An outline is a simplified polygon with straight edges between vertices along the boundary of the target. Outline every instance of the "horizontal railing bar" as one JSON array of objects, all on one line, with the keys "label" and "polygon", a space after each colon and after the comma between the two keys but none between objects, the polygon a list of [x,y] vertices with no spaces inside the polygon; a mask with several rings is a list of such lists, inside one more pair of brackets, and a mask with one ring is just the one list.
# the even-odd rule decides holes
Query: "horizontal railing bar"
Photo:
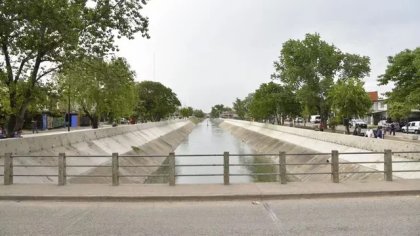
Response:
[{"label": "horizontal railing bar", "polygon": [[223,154],[175,154],[175,157],[223,157]]},{"label": "horizontal railing bar", "polygon": [[280,154],[278,153],[273,154],[269,153],[261,154],[255,153],[257,154],[229,154],[229,156],[244,157],[260,156],[277,156]]},{"label": "horizontal railing bar", "polygon": [[67,177],[107,177],[111,178],[113,176],[109,175],[67,175]]},{"label": "horizontal railing bar", "polygon": [[319,175],[323,174],[327,174],[331,175],[333,173],[329,172],[325,172],[309,173],[288,173],[290,172],[286,173],[286,175],[315,175],[319,174]]},{"label": "horizontal railing bar", "polygon": [[223,174],[195,174],[197,175],[191,174],[183,174],[179,175],[174,175],[177,177],[184,177],[199,176],[197,177],[204,176],[223,176]]},{"label": "horizontal railing bar", "polygon": [[252,173],[248,174],[230,174],[230,176],[264,176],[281,175],[278,173]]},{"label": "horizontal railing bar", "polygon": [[66,165],[66,167],[70,168],[85,167],[95,167],[93,168],[100,167],[111,167],[113,166],[103,165]]},{"label": "horizontal railing bar", "polygon": [[59,167],[56,165],[22,165],[18,164],[20,165],[13,165],[13,167]]},{"label": "horizontal railing bar", "polygon": [[405,153],[420,153],[420,151],[398,151],[394,152],[391,153],[398,153],[396,154]]},{"label": "horizontal railing bar", "polygon": [[75,158],[91,158],[89,157],[98,158],[112,158],[112,156],[110,155],[66,155],[66,157]]},{"label": "horizontal railing bar", "polygon": [[18,175],[14,174],[13,177],[57,177],[58,175],[56,174],[52,175],[54,174],[49,174],[35,175],[31,175],[27,174],[23,175],[23,174]]},{"label": "horizontal railing bar", "polygon": [[57,157],[58,159],[58,155],[11,155],[11,157],[16,158],[33,158],[31,157],[37,158],[46,157],[50,158],[53,157]]},{"label": "horizontal railing bar", "polygon": [[420,172],[420,170],[394,170],[391,172]]},{"label": "horizontal railing bar", "polygon": [[272,166],[277,166],[280,164],[268,163],[257,163],[255,164],[231,164],[228,166],[269,166],[274,165]]},{"label": "horizontal railing bar", "polygon": [[175,167],[197,167],[210,166],[208,167],[215,166],[223,166],[223,164],[186,164],[184,165],[175,165]]},{"label": "horizontal railing bar", "polygon": [[346,155],[361,154],[384,154],[384,152],[341,152],[338,154],[342,155]]},{"label": "horizontal railing bar", "polygon": [[304,153],[298,154],[300,153],[287,153],[284,155],[289,156],[301,156],[316,155],[331,155],[331,153]]},{"label": "horizontal railing bar", "polygon": [[392,163],[419,163],[420,161],[392,161]]},{"label": "horizontal railing bar", "polygon": [[339,162],[340,166],[342,164],[384,164],[384,162],[382,161],[373,161],[371,162],[367,161],[365,162]]},{"label": "horizontal railing bar", "polygon": [[170,165],[119,165],[119,167],[167,167]]},{"label": "horizontal railing bar", "polygon": [[380,170],[376,171],[367,171],[351,172],[352,171],[344,172],[339,172],[339,174],[358,174],[373,173],[384,173],[384,171],[379,171]]},{"label": "horizontal railing bar", "polygon": [[156,174],[158,175],[119,175],[119,177],[169,177],[169,175],[162,175]]},{"label": "horizontal railing bar", "polygon": [[300,163],[302,164],[298,163],[287,163],[284,165],[288,166],[288,165],[292,166],[307,165],[331,165],[331,163],[324,162],[326,163]]},{"label": "horizontal railing bar", "polygon": [[119,155],[119,157],[168,157],[168,155]]}]

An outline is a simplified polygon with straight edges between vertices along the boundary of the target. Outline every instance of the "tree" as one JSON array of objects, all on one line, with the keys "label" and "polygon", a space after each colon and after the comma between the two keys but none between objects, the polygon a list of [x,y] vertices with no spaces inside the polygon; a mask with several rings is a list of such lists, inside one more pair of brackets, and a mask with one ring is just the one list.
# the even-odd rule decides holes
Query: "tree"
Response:
[{"label": "tree", "polygon": [[192,116],[194,111],[192,107],[184,107],[180,109],[180,112],[181,116],[185,118],[188,117]]},{"label": "tree", "polygon": [[243,101],[238,98],[236,98],[236,100],[233,104],[233,108],[240,119],[244,120],[247,113],[247,109],[246,105],[245,100]]},{"label": "tree", "polygon": [[288,116],[294,117],[300,113],[300,108],[301,106],[297,100],[295,95],[289,88],[273,82],[261,84],[260,88],[256,90],[251,103],[249,107],[250,116],[258,120],[261,119],[268,119],[275,116],[278,121],[280,117],[284,118]]},{"label": "tree", "polygon": [[181,105],[180,101],[178,100],[177,96],[171,89],[166,87],[159,82],[147,81],[143,81],[137,85],[137,90],[138,98],[137,105],[135,110],[137,117],[144,121],[150,120],[151,121],[159,121],[163,118],[168,116],[176,111],[177,107]]},{"label": "tree", "polygon": [[198,109],[194,110],[193,115],[198,118],[204,118],[205,117],[205,113],[201,110]]},{"label": "tree", "polygon": [[59,70],[66,63],[79,60],[85,55],[103,56],[109,52],[118,49],[115,45],[115,38],[125,37],[132,39],[137,32],[141,32],[142,36],[148,37],[148,19],[139,13],[147,1],[129,0],[122,1],[116,0],[97,0],[93,1],[79,0],[1,0],[0,5],[0,45],[1,49],[0,56],[0,76],[6,86],[10,109],[10,114],[8,118],[8,132],[10,136],[16,130],[21,130],[24,120],[24,115],[29,105],[33,100],[34,92],[42,80],[49,80],[51,74]]},{"label": "tree", "polygon": [[226,109],[223,104],[218,104],[214,106],[211,109],[210,117],[211,116],[213,118],[219,118],[222,112]]},{"label": "tree", "polygon": [[121,58],[116,58],[112,59],[108,62],[100,58],[94,58],[81,61],[65,68],[61,74],[57,77],[63,96],[63,100],[67,101],[68,97],[73,103],[72,108],[79,107],[81,111],[89,117],[93,128],[97,128],[100,117],[105,117],[111,120],[121,117],[125,117],[131,114],[135,105],[135,97],[134,72],[130,70],[129,66],[125,59]]},{"label": "tree", "polygon": [[[407,110],[416,109],[420,109],[420,47],[413,50],[407,49],[393,56],[388,57],[388,65],[384,75],[379,76],[379,85],[385,85],[393,81],[395,87],[392,92],[387,92],[388,100],[387,98],[388,107],[393,110],[394,118],[398,117],[402,119],[401,115],[408,116]],[[391,108],[395,106],[395,109]]]},{"label": "tree", "polygon": [[[331,100],[331,105],[333,112],[339,119],[364,116],[371,109],[372,103],[367,93],[363,87],[363,84],[360,80],[352,78],[353,79],[342,80],[338,80],[337,84],[333,85],[328,95],[328,100]],[[345,123],[347,133],[350,133],[349,128],[349,124]]]},{"label": "tree", "polygon": [[353,54],[343,53],[333,45],[328,44],[320,38],[319,34],[306,34],[305,40],[289,40],[284,43],[280,55],[279,60],[274,62],[275,72],[271,78],[278,79],[297,93],[299,99],[305,108],[311,111],[314,110],[321,116],[321,121],[325,127],[330,111],[330,107],[327,98],[328,93],[335,80],[345,80],[351,77],[360,78],[367,76],[370,71],[369,64],[369,58]]},{"label": "tree", "polygon": [[388,111],[389,116],[394,120],[400,121],[400,120],[405,118],[408,117],[411,112],[411,110],[409,106],[408,107],[406,103],[396,102],[392,102],[389,107],[387,113]]}]

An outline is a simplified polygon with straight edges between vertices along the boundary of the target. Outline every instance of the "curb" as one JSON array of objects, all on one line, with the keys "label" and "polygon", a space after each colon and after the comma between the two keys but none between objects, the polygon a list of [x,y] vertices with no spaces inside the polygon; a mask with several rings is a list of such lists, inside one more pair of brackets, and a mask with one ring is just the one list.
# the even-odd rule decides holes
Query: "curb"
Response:
[{"label": "curb", "polygon": [[284,194],[267,194],[261,195],[257,194],[247,195],[224,195],[202,196],[122,196],[26,196],[18,195],[0,196],[0,201],[48,201],[71,202],[165,202],[200,201],[217,201],[240,200],[278,200],[301,199],[341,198],[373,197],[390,196],[405,196],[420,195],[420,190],[403,190],[401,191],[385,191],[363,192],[350,192],[330,193]]}]

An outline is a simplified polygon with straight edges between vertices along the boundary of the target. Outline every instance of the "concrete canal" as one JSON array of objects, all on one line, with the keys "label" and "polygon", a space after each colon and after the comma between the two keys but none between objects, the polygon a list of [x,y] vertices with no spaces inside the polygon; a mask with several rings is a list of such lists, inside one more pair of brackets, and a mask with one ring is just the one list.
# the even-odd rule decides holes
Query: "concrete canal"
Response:
[{"label": "concrete canal", "polygon": [[[254,154],[255,152],[246,144],[218,126],[217,122],[207,119],[197,125],[185,141],[180,144],[175,151],[176,155],[188,154],[216,154],[219,156],[176,156],[176,165],[181,165],[176,168],[176,174],[179,176],[175,179],[177,184],[206,183],[223,183],[223,176],[188,176],[191,175],[223,175],[223,166],[183,166],[186,165],[223,165],[223,152],[227,151],[231,154]],[[230,176],[230,183],[242,183],[258,181],[275,181],[276,175],[252,176],[249,175],[255,173],[275,173],[276,169],[272,164],[265,166],[230,166]],[[274,163],[271,158],[257,157],[251,156],[230,156],[230,164]]]}]

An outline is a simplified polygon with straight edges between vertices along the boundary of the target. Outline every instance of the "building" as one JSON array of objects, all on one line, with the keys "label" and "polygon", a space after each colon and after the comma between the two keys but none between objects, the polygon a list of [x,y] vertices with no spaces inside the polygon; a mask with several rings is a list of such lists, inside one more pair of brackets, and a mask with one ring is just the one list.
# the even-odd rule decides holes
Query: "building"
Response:
[{"label": "building", "polygon": [[[377,125],[380,120],[388,120],[389,116],[388,115],[388,104],[387,106],[386,101],[384,98],[380,98],[377,91],[372,91],[374,92],[368,92],[369,97],[372,102],[372,107],[370,113],[367,114],[367,118],[365,119],[367,123],[373,125]],[[413,109],[408,117],[407,116],[408,121],[420,120],[420,110],[417,110]]]},{"label": "building", "polygon": [[377,124],[381,120],[385,120],[388,116],[387,110],[387,106],[386,102],[384,98],[380,98],[377,91],[372,91],[374,92],[368,92],[368,94],[372,103],[372,107],[370,113],[368,113],[367,118],[367,123],[373,125],[373,124]]}]

